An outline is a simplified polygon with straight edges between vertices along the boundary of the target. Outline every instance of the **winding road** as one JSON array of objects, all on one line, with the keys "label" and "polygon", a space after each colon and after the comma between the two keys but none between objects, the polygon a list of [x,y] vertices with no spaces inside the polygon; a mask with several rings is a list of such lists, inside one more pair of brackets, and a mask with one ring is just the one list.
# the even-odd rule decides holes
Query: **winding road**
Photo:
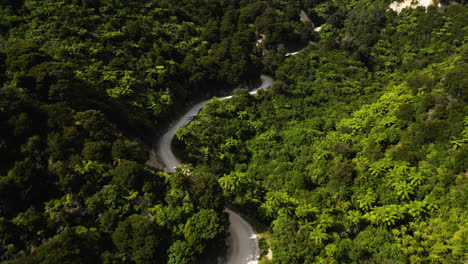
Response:
[{"label": "winding road", "polygon": [[[226,259],[226,264],[257,264],[259,257],[259,249],[257,236],[252,227],[243,219],[238,214],[228,209],[224,209],[229,215],[230,224],[229,231],[230,235],[228,239],[228,251]],[[181,163],[173,153],[171,147],[171,143],[175,135],[176,130],[188,124],[193,116],[197,115],[200,110],[209,100],[206,100],[195,105],[181,118],[177,122],[173,123],[169,129],[159,138],[156,151],[152,152],[160,159],[162,165],[167,172],[174,172],[176,167],[181,164]],[[261,75],[261,85],[248,93],[252,94],[256,94],[258,90],[269,88],[274,81],[272,77],[264,75]],[[228,96],[219,98],[222,100],[231,98],[233,96]]]}]

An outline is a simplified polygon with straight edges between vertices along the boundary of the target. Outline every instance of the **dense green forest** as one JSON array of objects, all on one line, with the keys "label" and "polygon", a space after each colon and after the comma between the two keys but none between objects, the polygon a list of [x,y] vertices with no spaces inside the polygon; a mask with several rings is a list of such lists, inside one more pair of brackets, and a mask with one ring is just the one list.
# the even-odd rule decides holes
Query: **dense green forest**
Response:
[{"label": "dense green forest", "polygon": [[325,1],[311,9],[326,18],[319,34],[319,39],[295,56],[267,65],[278,79],[269,91],[252,96],[239,89],[232,100],[212,100],[190,124],[177,132],[178,146],[186,150],[186,161],[200,168],[207,168],[215,174],[228,202],[264,223],[270,234],[267,242],[273,253],[273,259],[263,263],[466,263],[468,259],[468,183],[468,6],[462,2],[440,7],[405,9],[399,14],[388,10],[388,1]]},{"label": "dense green forest", "polygon": [[[226,1],[204,0],[195,1],[47,0],[1,0],[0,8],[0,263],[205,263],[223,255],[228,221],[223,209],[225,201],[215,175],[204,169],[181,170],[171,175],[144,165],[149,155],[146,147],[165,126],[191,102],[237,85],[252,85],[258,82],[262,66],[262,49],[275,49],[282,42],[304,47],[313,36],[313,30],[303,25],[297,16],[280,12],[287,5],[279,1]],[[261,33],[268,37],[260,48],[255,45]]]},{"label": "dense green forest", "polygon": [[[468,7],[464,1],[441,1],[442,7],[407,9],[398,14],[388,9],[390,1],[348,0],[152,0],[0,0],[0,262],[5,264],[42,263],[137,263],[208,263],[225,254],[228,219],[222,208],[229,203],[268,227],[268,244],[274,253],[271,263],[460,263],[467,262],[468,74]],[[261,71],[278,78],[270,90],[252,97],[239,88],[231,100],[212,100],[189,126],[178,131],[176,146],[190,165],[171,174],[145,165],[152,140],[191,103],[239,86],[249,87],[258,83]],[[302,23],[298,11],[304,10],[313,21]],[[287,51],[301,50],[297,56],[285,57]]]}]

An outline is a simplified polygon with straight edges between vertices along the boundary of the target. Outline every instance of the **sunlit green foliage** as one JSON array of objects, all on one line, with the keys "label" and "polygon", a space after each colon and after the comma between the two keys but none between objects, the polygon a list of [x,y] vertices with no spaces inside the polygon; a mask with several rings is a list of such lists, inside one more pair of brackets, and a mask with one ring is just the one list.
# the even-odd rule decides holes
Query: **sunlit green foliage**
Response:
[{"label": "sunlit green foliage", "polygon": [[250,98],[240,94],[227,101],[212,100],[201,112],[199,118],[177,132],[178,139],[185,145],[189,161],[196,165],[209,166],[215,173],[227,199],[270,226],[273,263],[456,263],[466,261],[466,248],[462,241],[467,234],[466,193],[467,153],[466,128],[468,109],[466,97],[467,28],[468,10],[466,4],[456,3],[440,8],[433,7],[403,10],[400,15],[388,10],[388,4],[383,1],[311,1],[309,9],[327,20],[319,34],[320,40],[279,65],[275,73],[278,80],[269,91]]},{"label": "sunlit green foliage", "polygon": [[[14,263],[209,263],[225,250],[227,219],[223,211],[225,201],[237,205],[271,228],[272,263],[461,263],[466,260],[467,214],[468,123],[467,90],[468,81],[467,12],[466,1],[441,1],[445,6],[402,10],[399,14],[387,9],[390,1],[351,0],[251,1],[182,0],[178,1],[66,0],[1,0],[0,11],[0,262]],[[136,137],[147,143],[191,102],[239,85],[254,86],[262,69],[278,78],[270,90],[251,97],[244,89],[235,90],[232,100],[212,100],[189,126],[177,132],[178,145],[194,167],[185,166],[171,175],[145,166],[148,150]],[[306,47],[299,54],[286,59],[285,52]],[[303,9],[312,21],[301,22],[298,14]],[[314,26],[321,26],[321,32],[314,31]]]}]

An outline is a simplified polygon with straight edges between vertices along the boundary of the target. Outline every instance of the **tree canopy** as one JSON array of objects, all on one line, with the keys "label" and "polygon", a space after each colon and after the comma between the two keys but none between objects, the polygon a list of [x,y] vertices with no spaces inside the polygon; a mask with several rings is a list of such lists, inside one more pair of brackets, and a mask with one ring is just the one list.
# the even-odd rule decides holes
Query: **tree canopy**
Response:
[{"label": "tree canopy", "polygon": [[278,63],[273,69],[278,80],[269,91],[250,97],[240,94],[229,100],[221,101],[214,99],[203,108],[198,118],[177,132],[178,146],[184,149],[186,161],[198,166],[209,167],[216,175],[225,196],[230,203],[264,223],[270,233],[268,243],[273,252],[273,259],[264,263],[456,263],[466,261],[467,209],[467,153],[466,136],[468,107],[465,93],[468,89],[465,66],[467,61],[466,27],[468,11],[466,4],[454,3],[440,7],[405,9],[399,14],[388,10],[387,1],[349,1],[315,1],[308,8],[324,18],[318,41],[309,45],[298,54]]},{"label": "tree canopy", "polygon": [[[5,264],[28,263],[174,263],[215,263],[226,251],[228,216],[222,211],[227,203],[256,219],[267,231],[267,243],[274,253],[270,263],[458,263],[466,262],[468,137],[468,46],[467,42],[468,8],[465,1],[440,1],[442,5],[392,12],[386,0],[302,0],[298,1],[230,0],[128,1],[116,0],[0,0],[0,262]],[[231,100],[212,99],[189,125],[177,131],[175,146],[186,164],[170,174],[146,164],[151,143],[190,104],[213,96],[232,92]],[[270,89],[251,97],[245,89],[258,85],[261,72],[271,74],[277,79]],[[297,56],[284,56],[299,49]]]}]

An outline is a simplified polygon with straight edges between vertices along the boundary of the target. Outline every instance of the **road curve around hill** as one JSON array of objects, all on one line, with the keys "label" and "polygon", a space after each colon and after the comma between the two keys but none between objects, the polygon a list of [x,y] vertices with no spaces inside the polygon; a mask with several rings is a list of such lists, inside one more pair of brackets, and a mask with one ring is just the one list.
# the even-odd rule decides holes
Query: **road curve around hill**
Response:
[{"label": "road curve around hill", "polygon": [[[230,225],[229,230],[230,235],[228,239],[228,252],[226,258],[226,264],[254,264],[258,263],[259,255],[259,250],[257,236],[252,227],[236,213],[228,209],[224,210],[229,214]],[[200,110],[208,100],[206,100],[195,105],[189,110],[177,122],[173,123],[169,129],[160,137],[157,144],[156,155],[162,164],[161,164],[167,172],[174,172],[176,167],[182,163],[175,157],[175,156],[171,148],[171,143],[175,135],[176,130],[186,125],[191,121],[191,117],[197,115]],[[261,85],[248,93],[252,94],[256,94],[259,89],[266,89],[270,87],[274,80],[271,76],[261,75]],[[221,97],[222,100],[231,98],[233,96],[227,96],[225,97]]]}]

